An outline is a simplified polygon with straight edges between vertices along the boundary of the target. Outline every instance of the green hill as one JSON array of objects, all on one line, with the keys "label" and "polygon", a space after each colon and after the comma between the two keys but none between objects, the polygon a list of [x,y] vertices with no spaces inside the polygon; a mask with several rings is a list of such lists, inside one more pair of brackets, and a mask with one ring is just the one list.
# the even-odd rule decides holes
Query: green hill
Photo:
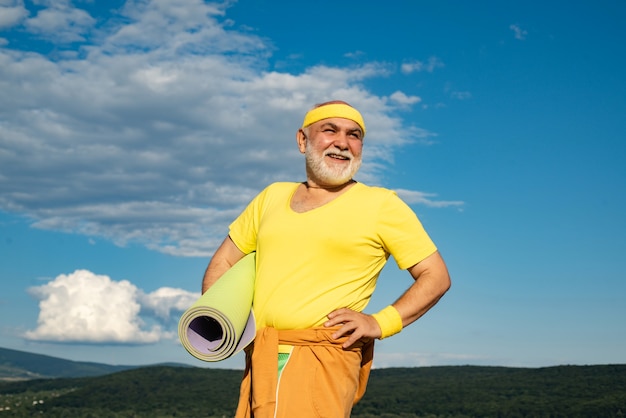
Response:
[{"label": "green hill", "polygon": [[598,418],[623,417],[626,412],[626,365],[595,365],[591,366],[561,366],[541,368],[521,368],[462,366],[387,369],[373,370],[372,381],[363,400],[355,407],[353,416],[364,417],[494,417],[543,417],[550,418],[591,417]]},{"label": "green hill", "polygon": [[[548,417],[554,418],[565,417],[623,417],[626,412],[626,365],[598,365],[594,366],[562,366],[543,368],[522,368],[459,366],[381,369],[373,370],[366,395],[353,411],[352,418],[384,417],[391,418]],[[233,417],[242,370],[230,370],[155,366],[124,371],[97,377],[42,379],[0,384],[0,411],[9,412],[16,417],[40,415],[54,417]]]},{"label": "green hill", "polygon": [[37,354],[3,348],[0,348],[0,381],[5,380],[18,380],[40,378],[75,377],[92,376],[102,375],[116,372],[136,367],[137,366],[117,366],[88,362],[77,362],[44,355]]}]

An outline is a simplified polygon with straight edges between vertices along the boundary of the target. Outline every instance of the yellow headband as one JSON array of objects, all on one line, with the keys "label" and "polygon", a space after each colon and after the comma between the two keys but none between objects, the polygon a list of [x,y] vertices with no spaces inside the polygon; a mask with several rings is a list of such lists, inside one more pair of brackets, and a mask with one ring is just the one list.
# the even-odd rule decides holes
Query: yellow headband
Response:
[{"label": "yellow headband", "polygon": [[309,111],[305,116],[302,128],[304,128],[314,123],[324,119],[333,118],[343,118],[351,120],[358,124],[361,128],[364,136],[366,131],[364,121],[358,110],[348,105],[338,103],[340,104],[330,104],[317,107]]}]

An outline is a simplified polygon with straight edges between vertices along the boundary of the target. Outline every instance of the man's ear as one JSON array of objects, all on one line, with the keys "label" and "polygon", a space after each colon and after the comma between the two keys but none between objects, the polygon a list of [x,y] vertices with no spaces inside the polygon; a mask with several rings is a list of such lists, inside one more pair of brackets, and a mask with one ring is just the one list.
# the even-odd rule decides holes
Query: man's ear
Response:
[{"label": "man's ear", "polygon": [[297,143],[299,150],[302,154],[304,154],[306,149],[306,142],[308,139],[302,129],[298,129],[296,136]]}]

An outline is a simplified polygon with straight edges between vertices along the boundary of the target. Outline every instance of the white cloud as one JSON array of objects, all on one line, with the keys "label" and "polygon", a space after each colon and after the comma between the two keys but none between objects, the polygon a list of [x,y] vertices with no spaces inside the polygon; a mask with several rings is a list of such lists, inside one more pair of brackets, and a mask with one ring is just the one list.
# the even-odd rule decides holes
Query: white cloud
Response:
[{"label": "white cloud", "polygon": [[420,72],[425,71],[431,73],[437,68],[440,68],[445,66],[443,62],[439,58],[435,57],[430,57],[427,62],[420,61],[418,60],[414,61],[406,62],[401,65],[401,72],[405,74],[410,74],[416,72]]},{"label": "white cloud", "polygon": [[401,106],[409,106],[413,104],[421,102],[421,98],[417,96],[408,96],[404,93],[400,91],[396,91],[389,97],[391,101]]},{"label": "white cloud", "polygon": [[172,311],[179,312],[183,312],[187,309],[200,297],[200,293],[192,293],[183,289],[164,287],[148,294],[140,293],[138,300],[144,310],[154,312],[157,317],[166,321],[170,319]]},{"label": "white cloud", "polygon": [[363,57],[366,54],[362,51],[358,50],[359,51],[349,52],[343,55],[345,56],[345,57],[354,59]]},{"label": "white cloud", "polygon": [[201,295],[179,289],[161,288],[147,295],[127,280],[115,281],[104,275],[98,275],[86,270],[77,270],[69,275],[59,275],[53,280],[43,285],[30,288],[29,293],[40,301],[38,323],[36,329],[28,331],[23,336],[30,340],[59,342],[90,343],[141,344],[155,343],[164,338],[171,338],[176,335],[171,329],[157,324],[148,327],[146,320],[150,318],[139,314],[143,312],[154,315],[166,324],[171,324],[171,312],[183,312]]},{"label": "white cloud", "polygon": [[515,39],[521,40],[525,40],[528,33],[527,31],[523,29],[517,24],[512,24],[508,27],[514,32]]},{"label": "white cloud", "polygon": [[[367,145],[359,180],[377,185],[398,146],[411,142],[429,143],[423,139],[434,135],[393,115],[399,105],[409,105],[420,100],[396,91],[390,98],[375,95],[364,88],[363,81],[391,74],[392,66],[369,62],[351,68],[311,67],[298,74],[269,70],[267,60],[274,46],[248,32],[235,30],[225,17],[226,5],[207,4],[198,0],[128,2],[113,20],[94,26],[90,16],[64,2],[50,2],[25,26],[41,35],[56,32],[64,37],[46,39],[63,44],[66,40],[85,38],[80,48],[50,58],[35,52],[0,47],[0,210],[28,215],[35,227],[107,238],[121,246],[132,241],[161,252],[182,256],[209,256],[227,233],[227,225],[253,196],[270,182],[304,178],[302,158],[295,146],[294,136],[304,114],[313,104],[334,98],[343,98],[362,110],[368,126]],[[432,57],[420,70],[428,71],[444,64]]]},{"label": "white cloud", "polygon": [[28,16],[28,12],[24,6],[23,1],[13,0],[2,0],[0,3],[0,29],[4,29],[9,28],[18,24],[27,16]]},{"label": "white cloud", "polygon": [[51,2],[49,7],[41,10],[33,17],[26,20],[24,24],[28,31],[50,39],[54,39],[61,42],[66,42],[85,41],[83,35],[92,28],[96,21],[88,13],[81,9],[73,7],[64,2]]},{"label": "white cloud", "polygon": [[402,189],[395,189],[396,192],[400,198],[404,200],[408,204],[421,204],[430,207],[435,207],[437,208],[454,206],[455,207],[460,207],[464,205],[464,201],[452,201],[436,200],[432,199],[438,195],[431,193],[426,193],[418,191],[414,191]]},{"label": "white cloud", "polygon": [[471,98],[472,96],[471,92],[467,91],[463,91],[455,90],[452,84],[453,83],[447,82],[444,86],[444,91],[448,94],[453,98],[459,100],[466,100]]}]

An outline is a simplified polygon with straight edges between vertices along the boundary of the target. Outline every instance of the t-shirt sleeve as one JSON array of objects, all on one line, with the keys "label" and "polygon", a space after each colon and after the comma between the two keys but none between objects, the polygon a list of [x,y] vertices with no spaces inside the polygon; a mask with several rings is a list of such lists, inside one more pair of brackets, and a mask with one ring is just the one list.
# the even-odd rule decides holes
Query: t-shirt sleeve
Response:
[{"label": "t-shirt sleeve", "polygon": [[264,190],[253,199],[244,210],[229,226],[229,236],[237,247],[243,252],[248,254],[256,250],[257,244],[257,238],[258,228],[263,200],[266,190]]},{"label": "t-shirt sleeve", "polygon": [[417,216],[411,208],[403,201],[399,198],[395,192],[390,192],[386,199],[384,200],[379,213],[378,224],[379,234],[386,251],[390,253],[394,258],[400,269],[407,269],[418,263],[437,251],[437,248],[423,227]]}]

